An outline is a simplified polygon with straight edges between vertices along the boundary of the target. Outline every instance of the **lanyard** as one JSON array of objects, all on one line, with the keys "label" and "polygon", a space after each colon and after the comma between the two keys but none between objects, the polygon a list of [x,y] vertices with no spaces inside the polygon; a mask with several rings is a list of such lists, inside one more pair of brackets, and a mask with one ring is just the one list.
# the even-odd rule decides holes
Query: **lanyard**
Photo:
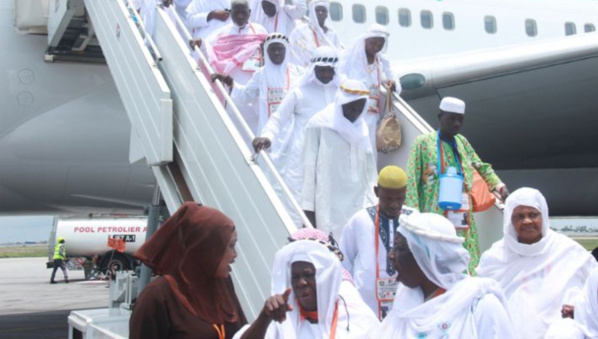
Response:
[{"label": "lanyard", "polygon": [[[249,27],[249,28],[254,35],[256,33],[254,28],[252,24],[251,23],[251,22],[248,23]],[[243,32],[242,31],[246,26],[242,27],[239,28],[239,33]]]},{"label": "lanyard", "polygon": [[[442,147],[442,142],[440,136],[440,131],[438,131],[437,136],[437,142],[438,164],[439,176],[444,173],[443,172],[444,157]],[[461,176],[462,175],[464,175],[460,157],[458,151],[454,148],[456,148],[456,138],[455,140],[455,147],[451,146],[455,159],[457,162],[459,166]]]},{"label": "lanyard", "polygon": [[378,94],[377,99],[373,94],[368,97],[372,100],[377,100],[377,112],[370,109],[367,111],[370,113],[380,113],[381,111],[381,103],[379,90],[381,85],[381,73],[380,68],[378,64],[378,60],[379,59],[375,58],[374,63],[376,65],[375,69],[376,69],[377,80],[377,84]]},{"label": "lanyard", "polygon": [[220,327],[216,324],[212,324],[218,335],[219,339],[225,339],[225,331],[224,324],[220,325]]},{"label": "lanyard", "polygon": [[336,333],[338,318],[338,299],[335,304],[335,309],[332,320],[330,332],[330,338],[333,339],[336,337]]},{"label": "lanyard", "polygon": [[277,14],[275,16],[275,21],[274,32],[275,32],[279,31],[277,30],[278,22],[278,11]]},{"label": "lanyard", "polygon": [[316,31],[312,28],[312,31],[314,39],[316,45],[316,49],[318,47],[320,47],[320,45],[319,41],[317,37]]},{"label": "lanyard", "polygon": [[[374,219],[375,237],[375,247],[376,269],[376,278],[379,278],[379,263],[378,256],[379,252],[380,230],[379,232],[380,226],[380,214],[379,210],[380,208],[378,203],[376,210],[376,214]],[[394,236],[392,228],[390,225],[393,220],[389,219],[389,228],[387,231],[387,235],[389,239],[388,243],[389,243],[388,249],[385,245],[388,254],[390,250],[390,243],[392,243],[391,238]],[[390,276],[394,274],[394,270],[389,272],[389,268],[390,262],[387,256],[387,272]]]},{"label": "lanyard", "polygon": [[[380,237],[379,233],[380,225],[380,215],[379,211],[380,207],[378,204],[376,211],[375,223],[374,228],[375,226],[375,250],[376,272],[376,284],[378,284],[379,274],[379,247]],[[381,318],[382,306],[382,302],[377,295],[376,297],[378,305],[378,317]],[[386,262],[387,266],[387,272],[391,277],[395,272],[389,272],[388,267],[390,264],[388,257],[388,253],[391,248],[386,248],[387,250]],[[390,226],[388,231],[387,229],[389,243],[390,245],[390,238],[392,231]],[[391,219],[388,219],[389,223],[389,227],[392,221]]]},{"label": "lanyard", "polygon": [[[318,311],[308,312],[304,311],[300,303],[296,299],[296,301],[298,305],[300,314],[300,318],[302,321],[306,319],[317,320],[318,322],[321,320]],[[337,324],[338,320],[338,299],[335,303],[335,308],[331,324],[330,333],[330,337],[328,338],[334,339],[336,335]],[[303,314],[305,313],[315,313],[315,317],[309,317]]]}]

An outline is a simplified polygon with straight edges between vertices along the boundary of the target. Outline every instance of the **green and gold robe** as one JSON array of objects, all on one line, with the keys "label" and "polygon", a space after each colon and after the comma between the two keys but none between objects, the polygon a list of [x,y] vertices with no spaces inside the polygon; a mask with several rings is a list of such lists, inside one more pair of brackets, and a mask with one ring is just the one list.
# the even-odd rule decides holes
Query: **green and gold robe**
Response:
[{"label": "green and gold robe", "polygon": [[[407,193],[405,205],[421,211],[442,214],[446,212],[438,206],[439,182],[438,157],[437,144],[438,132],[433,132],[417,137],[410,152],[407,169]],[[502,182],[495,173],[490,164],[482,162],[466,138],[459,134],[455,138],[464,174],[464,192],[468,192],[469,208],[468,216],[470,221],[469,229],[458,229],[457,234],[466,238],[464,245],[471,255],[470,270],[473,274],[479,260],[479,254],[478,232],[473,216],[470,192],[473,184],[474,172],[476,168],[492,190]],[[454,166],[459,170],[459,165],[454,155],[451,145],[445,141],[442,141],[443,164],[442,165],[444,174],[449,166]]]}]

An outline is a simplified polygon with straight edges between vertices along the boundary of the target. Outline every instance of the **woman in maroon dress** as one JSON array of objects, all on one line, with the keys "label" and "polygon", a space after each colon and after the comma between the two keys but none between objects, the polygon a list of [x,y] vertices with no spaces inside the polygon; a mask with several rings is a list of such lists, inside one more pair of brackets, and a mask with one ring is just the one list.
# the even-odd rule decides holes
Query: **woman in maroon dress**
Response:
[{"label": "woman in maroon dress", "polygon": [[149,283],[138,298],[130,319],[130,338],[192,338],[221,339],[230,338],[247,322],[233,288],[230,276],[230,265],[236,257],[235,244],[237,240],[237,234],[232,220],[217,210],[194,203],[185,203],[163,225],[134,255],[161,276]]}]

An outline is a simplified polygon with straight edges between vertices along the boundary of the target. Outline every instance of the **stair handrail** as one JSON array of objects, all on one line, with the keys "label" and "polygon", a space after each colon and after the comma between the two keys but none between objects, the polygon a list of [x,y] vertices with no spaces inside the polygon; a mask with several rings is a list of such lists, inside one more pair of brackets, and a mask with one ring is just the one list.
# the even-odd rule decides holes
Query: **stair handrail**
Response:
[{"label": "stair handrail", "polygon": [[[254,154],[247,160],[248,164],[256,165],[261,168],[258,162],[258,155],[262,153],[262,160],[267,169],[273,176],[276,182],[280,187],[286,199],[290,202],[292,206],[298,213],[303,223],[304,227],[313,228],[313,226],[292,194],[270,158],[265,150],[261,150]],[[243,132],[249,140],[253,140],[255,136],[251,130],[224,86],[220,80],[216,80],[206,79],[214,84],[219,93],[237,121]],[[214,70],[201,50],[197,46],[193,46],[193,51],[198,57],[200,63],[199,68],[204,67],[209,74],[215,74]],[[184,33],[184,41],[189,42],[192,38],[185,24],[175,12],[174,18],[176,19],[177,31]],[[162,5],[158,5],[159,10],[163,10]],[[185,44],[190,48],[189,43]]]}]

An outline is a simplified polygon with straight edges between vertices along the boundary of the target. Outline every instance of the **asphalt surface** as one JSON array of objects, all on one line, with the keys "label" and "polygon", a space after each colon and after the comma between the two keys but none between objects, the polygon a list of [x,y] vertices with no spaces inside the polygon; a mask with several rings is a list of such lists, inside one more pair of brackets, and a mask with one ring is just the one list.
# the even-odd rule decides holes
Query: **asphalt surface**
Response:
[{"label": "asphalt surface", "polygon": [[46,269],[46,258],[17,258],[13,259],[0,259],[0,338],[68,338],[68,323],[67,318],[72,310],[102,308],[108,307],[109,290],[107,281],[85,281],[83,271],[69,271],[69,284],[64,283],[62,273],[59,269],[56,274],[57,284],[50,284],[51,269]]}]

